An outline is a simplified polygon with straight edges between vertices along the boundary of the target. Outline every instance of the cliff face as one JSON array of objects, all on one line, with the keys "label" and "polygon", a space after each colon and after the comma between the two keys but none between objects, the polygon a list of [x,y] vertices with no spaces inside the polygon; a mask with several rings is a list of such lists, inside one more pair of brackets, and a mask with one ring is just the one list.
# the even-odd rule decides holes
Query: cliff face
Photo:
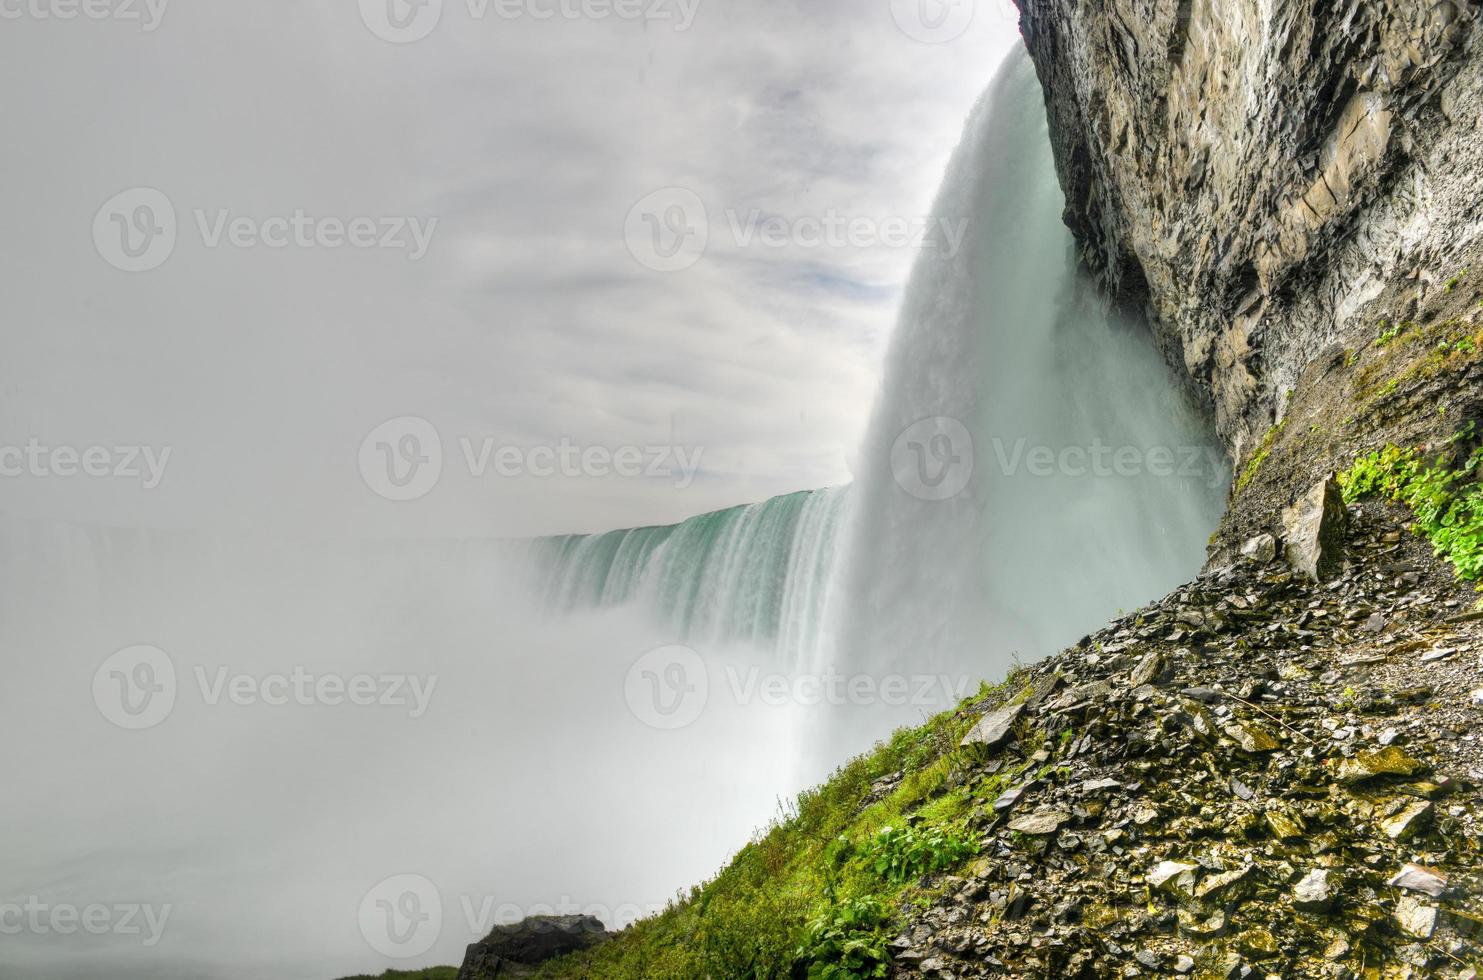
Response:
[{"label": "cliff face", "polygon": [[1146,309],[1169,360],[1184,369],[1213,406],[1217,429],[1240,465],[1251,457],[1266,430],[1281,418],[1304,371],[1329,347],[1373,336],[1379,318],[1412,319],[1471,258],[1483,234],[1479,189],[1483,182],[1483,58],[1478,4],[1463,0],[1352,0],[1332,3],[1267,0],[1019,0],[1023,32],[1046,93],[1058,171],[1069,202],[1065,218],[1080,242],[1086,263],[1121,305]]}]

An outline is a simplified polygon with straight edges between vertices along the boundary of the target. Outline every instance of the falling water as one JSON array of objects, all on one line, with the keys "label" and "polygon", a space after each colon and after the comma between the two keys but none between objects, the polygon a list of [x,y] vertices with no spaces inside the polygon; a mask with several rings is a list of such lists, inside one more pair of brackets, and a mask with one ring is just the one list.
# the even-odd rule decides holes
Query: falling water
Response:
[{"label": "falling water", "polygon": [[907,664],[992,678],[1001,675],[1016,655],[1028,660],[1053,652],[1123,609],[1135,608],[1187,579],[1201,564],[1205,539],[1218,520],[1229,475],[1224,457],[1143,329],[1107,315],[1078,275],[1072,238],[1060,219],[1065,200],[1056,182],[1040,88],[1026,53],[1012,55],[973,113],[934,207],[938,220],[968,221],[962,249],[925,251],[911,276],[862,458],[840,560],[844,589],[837,649],[824,654],[868,671]]},{"label": "falling water", "polygon": [[[1079,274],[1052,160],[1041,93],[1027,54],[1012,56],[973,112],[934,209],[934,228],[968,227],[960,248],[939,240],[921,254],[907,289],[856,481],[851,487],[785,496],[692,519],[679,525],[549,539],[537,548],[539,588],[552,608],[563,611],[636,604],[692,643],[748,643],[780,651],[802,671],[951,671],[976,678],[999,676],[1016,657],[1031,660],[1054,651],[1123,609],[1135,608],[1188,578],[1202,561],[1205,538],[1220,516],[1229,475],[1225,457],[1142,327],[1108,314]],[[874,728],[902,720],[877,716]]]},{"label": "falling water", "polygon": [[830,587],[839,517],[848,495],[844,487],[779,496],[760,503],[702,515],[676,525],[543,539],[533,549],[538,589],[551,609],[562,612],[638,603],[687,641],[703,645],[740,643],[788,653],[795,659],[809,651],[820,633]]}]

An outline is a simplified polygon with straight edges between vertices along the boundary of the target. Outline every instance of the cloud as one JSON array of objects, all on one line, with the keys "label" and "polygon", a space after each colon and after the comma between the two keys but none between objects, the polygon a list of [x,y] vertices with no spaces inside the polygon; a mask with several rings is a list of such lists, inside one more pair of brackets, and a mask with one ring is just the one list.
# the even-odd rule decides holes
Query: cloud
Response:
[{"label": "cloud", "polygon": [[[735,228],[758,216],[791,226],[821,219],[922,220],[967,111],[1014,37],[1014,25],[985,10],[956,42],[924,45],[896,28],[890,3],[703,2],[686,32],[666,22],[474,17],[466,0],[446,3],[439,24],[419,42],[393,45],[372,34],[352,2],[311,8],[281,0],[243,7],[222,1],[170,7],[154,32],[115,22],[16,21],[0,37],[0,71],[20,97],[0,109],[12,145],[26,148],[0,192],[13,229],[2,246],[4,328],[13,355],[0,369],[0,442],[170,444],[175,454],[168,480],[151,493],[94,483],[0,485],[0,509],[87,523],[244,527],[282,535],[372,536],[525,534],[666,521],[777,492],[840,482],[868,414],[896,304],[916,249],[863,240],[844,245],[739,241]],[[368,492],[354,465],[362,436],[389,417],[426,417],[451,445],[461,434],[535,445],[561,440],[612,447],[671,439],[706,448],[705,478],[686,490],[647,480],[477,480],[453,468],[425,500],[393,505]],[[409,216],[439,221],[426,259],[395,250],[207,247],[195,215],[223,211],[259,223],[302,210],[310,219]],[[101,261],[89,233],[98,206],[123,189],[141,185],[166,193],[181,224],[173,255],[155,271],[125,274]],[[704,256],[680,272],[653,272],[629,254],[623,230],[634,203],[663,188],[685,188],[705,204],[711,235]]]}]

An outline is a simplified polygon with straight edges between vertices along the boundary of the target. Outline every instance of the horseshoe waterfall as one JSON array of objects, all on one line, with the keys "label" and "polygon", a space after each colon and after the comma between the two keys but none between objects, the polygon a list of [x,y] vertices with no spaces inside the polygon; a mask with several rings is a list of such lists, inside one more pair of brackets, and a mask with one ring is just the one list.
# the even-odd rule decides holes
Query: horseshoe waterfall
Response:
[{"label": "horseshoe waterfall", "polygon": [[618,605],[639,606],[704,656],[711,645],[759,645],[791,670],[946,672],[975,677],[998,676],[1014,657],[1032,659],[1058,649],[1123,608],[1133,608],[1184,581],[1203,559],[1205,539],[1219,518],[1229,477],[1224,455],[1141,326],[1105,312],[1077,274],[1072,239],[1059,218],[1064,202],[1055,178],[1040,91],[1027,55],[1012,56],[973,112],[936,204],[933,228],[967,226],[967,236],[956,249],[946,238],[926,243],[909,282],[857,477],[847,488],[800,493],[667,526],[539,542],[536,579],[549,607],[564,612]]}]

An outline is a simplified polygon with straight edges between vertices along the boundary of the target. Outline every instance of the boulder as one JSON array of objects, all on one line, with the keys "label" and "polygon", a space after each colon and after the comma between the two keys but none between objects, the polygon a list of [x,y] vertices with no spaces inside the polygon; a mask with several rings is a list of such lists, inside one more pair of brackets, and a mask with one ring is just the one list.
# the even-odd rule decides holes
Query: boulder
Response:
[{"label": "boulder", "polygon": [[1252,538],[1245,542],[1240,550],[1243,557],[1260,564],[1268,564],[1275,560],[1277,553],[1277,541],[1272,534],[1263,533]]},{"label": "boulder", "polygon": [[1448,885],[1447,878],[1437,870],[1413,863],[1408,863],[1386,883],[1391,887],[1403,889],[1434,897],[1440,897],[1446,892]]},{"label": "boulder", "polygon": [[490,980],[530,975],[537,966],[553,958],[597,946],[611,938],[602,923],[593,916],[533,916],[512,925],[496,927],[483,941],[468,945],[465,958],[457,980]]},{"label": "boulder", "polygon": [[1326,869],[1316,869],[1311,871],[1293,887],[1293,906],[1301,911],[1322,912],[1331,907],[1337,897],[1339,882],[1337,876]]},{"label": "boulder", "polygon": [[1284,528],[1286,560],[1295,570],[1315,581],[1322,582],[1332,579],[1342,570],[1344,543],[1347,521],[1347,513],[1336,478],[1330,476],[1310,489],[1281,514]]},{"label": "boulder", "polygon": [[974,745],[982,745],[988,748],[995,748],[1005,741],[1012,730],[1013,723],[1023,712],[1026,706],[1022,703],[1005,707],[983,717],[963,739],[961,744],[965,746]]}]

